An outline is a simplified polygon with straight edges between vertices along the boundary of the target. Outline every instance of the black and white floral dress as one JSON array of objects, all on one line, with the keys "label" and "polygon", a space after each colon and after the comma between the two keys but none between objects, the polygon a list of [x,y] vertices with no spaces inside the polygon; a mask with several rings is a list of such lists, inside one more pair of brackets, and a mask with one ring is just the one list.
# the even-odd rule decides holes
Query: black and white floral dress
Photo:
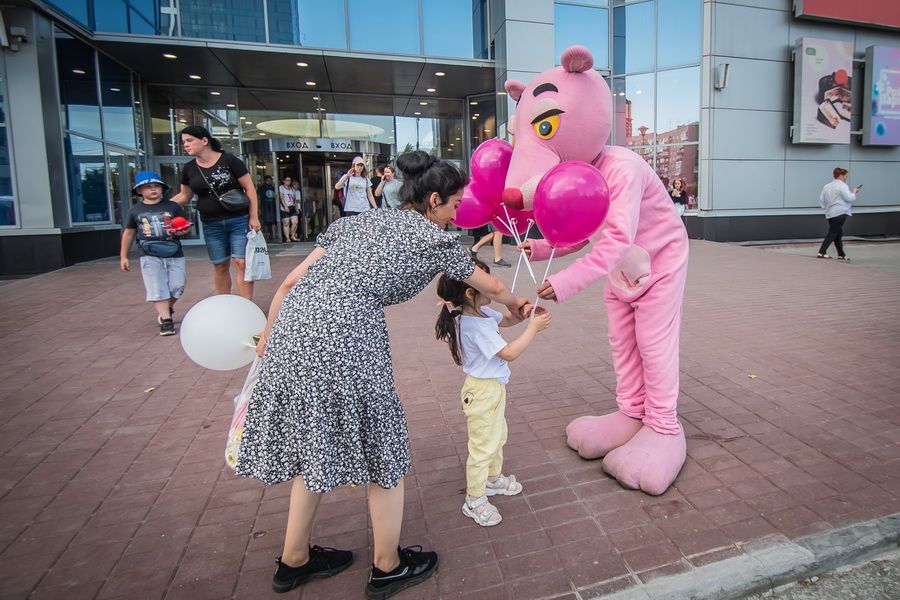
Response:
[{"label": "black and white floral dress", "polygon": [[302,476],[309,491],[322,493],[341,485],[374,483],[386,488],[395,487],[411,466],[406,419],[395,388],[384,306],[405,302],[421,292],[441,271],[458,280],[470,277],[476,266],[456,238],[413,210],[378,209],[335,221],[316,241],[327,250],[286,296],[269,338],[258,381],[247,413],[236,471],[239,475],[254,477],[270,485]]}]

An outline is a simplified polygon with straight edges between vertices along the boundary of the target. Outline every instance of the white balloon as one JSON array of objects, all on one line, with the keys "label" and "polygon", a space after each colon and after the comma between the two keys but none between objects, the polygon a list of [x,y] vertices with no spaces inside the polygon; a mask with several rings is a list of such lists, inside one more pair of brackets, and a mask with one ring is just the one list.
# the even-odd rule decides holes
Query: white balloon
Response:
[{"label": "white balloon", "polygon": [[237,295],[223,294],[206,298],[192,307],[183,318],[180,329],[180,338],[183,349],[189,358],[204,368],[223,371],[238,369],[251,363],[255,355],[255,344],[253,337],[264,329],[266,322],[266,316],[258,306],[249,300]]}]

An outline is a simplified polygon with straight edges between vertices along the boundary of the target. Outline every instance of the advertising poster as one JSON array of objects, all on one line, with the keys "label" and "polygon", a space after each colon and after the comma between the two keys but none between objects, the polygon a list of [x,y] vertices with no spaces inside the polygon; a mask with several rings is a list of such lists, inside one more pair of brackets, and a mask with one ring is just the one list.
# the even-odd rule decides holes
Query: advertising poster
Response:
[{"label": "advertising poster", "polygon": [[811,38],[801,38],[795,48],[794,122],[792,143],[850,144],[851,93],[852,85],[852,43]]},{"label": "advertising poster", "polygon": [[862,128],[863,132],[863,145],[900,145],[900,48],[877,46],[869,46],[866,51],[865,85]]}]

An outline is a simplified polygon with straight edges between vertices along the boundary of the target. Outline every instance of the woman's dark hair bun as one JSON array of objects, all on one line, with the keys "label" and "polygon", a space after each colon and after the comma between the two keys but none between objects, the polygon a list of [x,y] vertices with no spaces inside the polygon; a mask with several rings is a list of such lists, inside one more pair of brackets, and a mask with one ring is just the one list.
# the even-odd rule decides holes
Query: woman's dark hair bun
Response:
[{"label": "woman's dark hair bun", "polygon": [[405,153],[398,157],[397,162],[398,169],[402,172],[405,178],[416,178],[422,176],[427,170],[438,162],[437,158],[423,151],[419,150]]}]

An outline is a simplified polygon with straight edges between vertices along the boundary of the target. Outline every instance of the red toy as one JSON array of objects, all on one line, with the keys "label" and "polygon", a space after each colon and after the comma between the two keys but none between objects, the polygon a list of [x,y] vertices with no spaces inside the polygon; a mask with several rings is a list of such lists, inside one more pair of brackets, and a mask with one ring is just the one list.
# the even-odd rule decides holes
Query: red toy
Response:
[{"label": "red toy", "polygon": [[178,216],[174,218],[173,217],[170,227],[166,230],[170,233],[180,233],[188,230],[192,227],[192,223],[188,221],[182,217]]}]

